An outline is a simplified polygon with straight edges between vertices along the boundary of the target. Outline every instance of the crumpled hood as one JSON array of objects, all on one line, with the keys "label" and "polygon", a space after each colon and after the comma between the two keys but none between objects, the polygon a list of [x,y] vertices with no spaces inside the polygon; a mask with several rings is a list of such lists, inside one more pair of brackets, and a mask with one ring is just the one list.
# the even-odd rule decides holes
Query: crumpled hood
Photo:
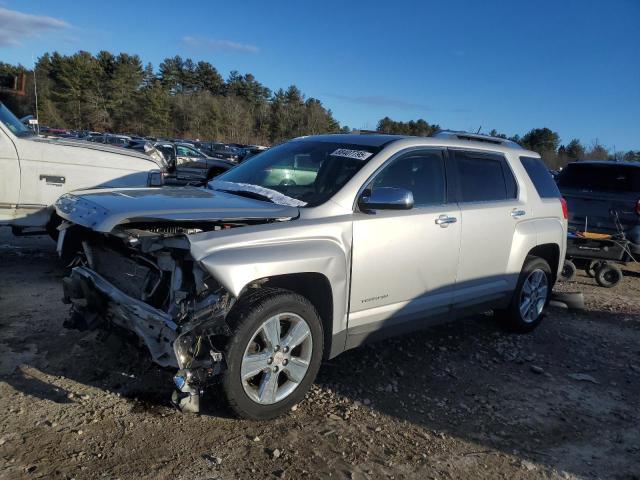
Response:
[{"label": "crumpled hood", "polygon": [[100,232],[110,232],[118,225],[132,222],[201,221],[285,220],[299,216],[299,208],[279,205],[268,202],[246,198],[227,193],[194,187],[164,187],[160,188],[114,189],[90,190],[66,194],[60,197],[55,205],[58,215],[66,220]]}]

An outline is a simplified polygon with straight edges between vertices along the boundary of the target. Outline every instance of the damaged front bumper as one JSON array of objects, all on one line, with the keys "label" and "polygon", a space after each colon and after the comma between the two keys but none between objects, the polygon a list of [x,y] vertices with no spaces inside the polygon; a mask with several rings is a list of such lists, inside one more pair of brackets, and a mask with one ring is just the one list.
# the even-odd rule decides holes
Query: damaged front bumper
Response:
[{"label": "damaged front bumper", "polygon": [[224,320],[232,303],[227,296],[220,293],[212,293],[198,303],[194,301],[190,316],[177,323],[170,314],[126,294],[98,273],[85,266],[78,266],[63,280],[64,302],[73,304],[76,311],[76,324],[68,326],[79,328],[96,328],[114,325],[134,334],[148,350],[154,362],[163,367],[171,367],[179,369],[174,379],[178,392],[174,392],[173,401],[184,411],[198,412],[199,406],[199,396],[206,385],[212,383],[224,367],[223,354],[214,347],[211,338],[218,335],[229,336],[231,331]]}]

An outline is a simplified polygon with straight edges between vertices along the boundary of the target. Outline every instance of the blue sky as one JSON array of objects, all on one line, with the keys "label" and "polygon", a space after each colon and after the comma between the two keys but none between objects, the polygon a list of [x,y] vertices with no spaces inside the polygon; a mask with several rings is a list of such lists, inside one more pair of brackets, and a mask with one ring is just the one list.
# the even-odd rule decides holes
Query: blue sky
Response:
[{"label": "blue sky", "polygon": [[30,65],[32,56],[55,50],[68,54],[80,50],[136,53],[156,67],[163,58],[177,54],[212,62],[225,78],[232,69],[251,73],[272,90],[295,83],[307,96],[319,97],[341,123],[356,128],[375,128],[377,121],[385,115],[398,120],[422,119],[453,129],[490,131],[491,127],[510,135],[545,126],[559,132],[564,143],[575,137],[588,146],[597,140],[613,150],[640,149],[640,0],[516,0],[436,2],[428,1],[348,1],[296,2],[292,0],[230,2],[157,0],[152,2],[110,0],[99,4],[64,0],[0,1],[0,61]]}]

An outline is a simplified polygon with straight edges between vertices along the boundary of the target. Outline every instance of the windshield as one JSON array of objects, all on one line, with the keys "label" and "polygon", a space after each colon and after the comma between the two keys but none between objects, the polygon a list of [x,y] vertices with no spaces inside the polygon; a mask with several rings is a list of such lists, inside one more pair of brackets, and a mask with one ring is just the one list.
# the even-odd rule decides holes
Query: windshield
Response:
[{"label": "windshield", "polygon": [[560,188],[569,188],[598,191],[640,192],[640,167],[628,165],[619,165],[612,161],[611,164],[605,164],[573,163],[567,166],[558,176],[558,184]]},{"label": "windshield", "polygon": [[19,119],[0,101],[0,121],[15,135],[19,137],[28,136],[32,135],[31,131],[21,123]]},{"label": "windshield", "polygon": [[[273,148],[255,156],[216,178],[216,181],[252,185],[278,192],[286,196],[299,201],[307,206],[315,206],[323,203],[333,195],[381,149],[377,147],[318,141],[291,141]],[[217,189],[215,181],[211,188]]]}]

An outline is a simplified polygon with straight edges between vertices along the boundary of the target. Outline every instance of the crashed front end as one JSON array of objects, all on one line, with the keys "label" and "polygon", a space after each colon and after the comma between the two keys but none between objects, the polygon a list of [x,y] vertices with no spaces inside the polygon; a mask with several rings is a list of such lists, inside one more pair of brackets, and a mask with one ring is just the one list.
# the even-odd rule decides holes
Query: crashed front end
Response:
[{"label": "crashed front end", "polygon": [[174,403],[184,411],[198,412],[199,398],[206,386],[215,382],[225,367],[223,347],[232,332],[225,318],[237,300],[205,270],[190,254],[190,235],[229,229],[252,224],[270,222],[274,219],[223,220],[143,221],[129,221],[105,232],[92,229],[93,219],[108,215],[96,205],[79,197],[67,196],[56,205],[58,211],[66,220],[60,228],[59,252],[73,250],[75,254],[71,272],[63,281],[64,301],[72,305],[72,314],[64,326],[80,329],[107,328],[132,333],[149,352],[153,361],[160,366],[179,369],[174,379],[177,388],[173,396]]},{"label": "crashed front end", "polygon": [[197,402],[200,391],[218,375],[223,367],[219,341],[232,333],[224,320],[235,300],[190,258],[188,239],[183,235],[125,229],[108,236],[84,232],[79,256],[75,261],[80,264],[73,268],[70,275],[63,280],[64,300],[74,305],[72,317],[66,326],[83,329],[114,326],[134,334],[148,350],[154,362],[161,366],[179,368],[175,384],[185,394],[178,401],[183,409],[197,410],[198,405],[188,405]]}]

